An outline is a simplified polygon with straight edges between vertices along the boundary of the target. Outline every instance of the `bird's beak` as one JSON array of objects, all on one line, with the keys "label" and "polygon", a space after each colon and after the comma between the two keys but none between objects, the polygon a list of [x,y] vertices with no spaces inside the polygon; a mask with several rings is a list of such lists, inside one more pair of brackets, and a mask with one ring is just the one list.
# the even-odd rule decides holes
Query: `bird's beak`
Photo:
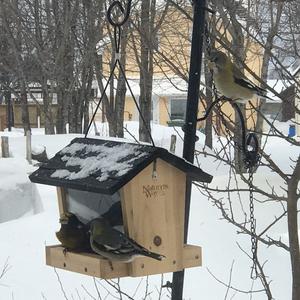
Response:
[{"label": "bird's beak", "polygon": [[63,224],[68,224],[68,218],[65,216],[61,216],[59,220],[60,223]]}]

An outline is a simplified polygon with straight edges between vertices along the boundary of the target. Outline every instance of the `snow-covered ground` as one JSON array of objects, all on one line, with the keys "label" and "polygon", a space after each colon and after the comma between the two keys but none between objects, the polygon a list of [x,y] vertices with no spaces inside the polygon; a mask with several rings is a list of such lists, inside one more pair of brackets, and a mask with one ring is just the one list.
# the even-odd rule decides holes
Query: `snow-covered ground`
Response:
[{"label": "snow-covered ground", "polygon": [[[55,233],[59,227],[58,218],[58,211],[55,187],[31,184],[31,196],[19,197],[19,201],[28,201],[28,210],[15,218],[10,211],[20,210],[21,203],[14,200],[21,185],[29,184],[27,176],[34,168],[25,162],[25,139],[21,130],[14,130],[12,133],[0,132],[0,135],[9,135],[10,151],[13,158],[5,159],[0,157],[0,206],[3,198],[12,203],[6,213],[12,220],[0,223],[1,248],[0,253],[0,300],[70,299],[119,299],[117,293],[103,280],[95,280],[91,277],[49,267],[45,265],[45,245],[57,244]],[[220,212],[197,188],[193,186],[191,209],[189,243],[203,246],[203,267],[186,269],[184,299],[196,300],[200,299],[209,300],[232,299],[244,300],[249,299],[259,300],[268,298],[262,293],[255,293],[251,298],[249,294],[230,290],[226,299],[227,287],[216,280],[217,279],[245,292],[262,288],[258,280],[254,281],[250,280],[251,260],[240,250],[239,246],[250,253],[250,237],[237,233],[236,228],[222,219]],[[286,251],[273,247],[268,248],[260,247],[259,256],[266,262],[265,268],[270,280],[274,298],[280,300],[290,299],[291,282],[289,256]],[[46,147],[48,156],[51,157],[65,146],[75,137],[81,135],[61,135],[45,136],[42,129],[33,130],[32,142],[35,149]],[[299,156],[299,149],[275,138],[270,138],[265,150],[272,154],[272,158],[286,171],[290,170],[290,159]],[[208,156],[200,159],[201,168],[214,176],[212,186],[224,187],[228,182],[228,169]],[[281,213],[281,206],[272,203],[256,204],[255,208],[258,230]],[[120,282],[121,288],[134,299],[144,299],[146,278],[122,278]],[[266,190],[273,186],[277,187],[279,193],[283,193],[281,180],[265,168],[261,168],[254,178],[254,182]],[[175,133],[173,128],[154,125],[153,134],[156,145],[169,148],[171,135]],[[158,300],[161,275],[149,276],[148,299]],[[286,220],[284,219],[272,229],[269,234],[276,238],[281,237],[283,241],[287,242],[287,231]],[[234,209],[243,206],[247,211],[249,203],[248,196],[245,192],[239,201],[237,195],[232,195]],[[137,123],[128,121],[127,126],[130,132],[137,133]],[[182,155],[182,140],[177,136],[176,154]],[[199,139],[196,148],[202,150],[205,136],[198,132]],[[101,136],[107,137],[107,126],[102,126],[100,130]],[[6,263],[8,267],[7,271],[1,278],[1,270]],[[162,299],[168,299],[169,292],[164,288]],[[171,274],[164,274],[164,282],[171,279]],[[183,136],[182,130],[178,128],[178,133]],[[95,284],[100,292],[101,298],[99,297]],[[227,193],[219,197],[227,198]],[[0,217],[4,208],[0,208]],[[106,298],[108,289],[111,293]]]}]

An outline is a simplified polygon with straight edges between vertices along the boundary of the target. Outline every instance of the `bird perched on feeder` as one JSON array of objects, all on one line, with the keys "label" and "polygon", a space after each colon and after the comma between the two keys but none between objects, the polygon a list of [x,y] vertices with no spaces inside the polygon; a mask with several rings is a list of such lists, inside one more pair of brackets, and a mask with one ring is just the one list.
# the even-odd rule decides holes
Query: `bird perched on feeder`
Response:
[{"label": "bird perched on feeder", "polygon": [[96,218],[90,222],[90,244],[93,251],[98,254],[107,259],[111,262],[114,261],[129,262],[133,261],[135,257],[140,256],[146,256],[158,260],[162,260],[164,256],[150,251],[145,248],[124,234],[110,226],[109,222],[103,218]]},{"label": "bird perched on feeder", "polygon": [[56,232],[56,236],[61,243],[64,248],[64,255],[68,250],[77,251],[90,250],[89,237],[88,227],[78,219],[78,217],[72,213],[66,211],[59,219],[61,226],[60,231]]},{"label": "bird perched on feeder", "polygon": [[236,102],[245,103],[249,100],[255,95],[262,98],[270,98],[266,96],[267,91],[251,82],[239,69],[235,64],[231,62],[230,58],[224,53],[220,51],[216,50],[212,50],[210,54],[208,66],[213,72],[213,78],[215,85],[217,89],[221,94],[227,98],[231,99]]}]

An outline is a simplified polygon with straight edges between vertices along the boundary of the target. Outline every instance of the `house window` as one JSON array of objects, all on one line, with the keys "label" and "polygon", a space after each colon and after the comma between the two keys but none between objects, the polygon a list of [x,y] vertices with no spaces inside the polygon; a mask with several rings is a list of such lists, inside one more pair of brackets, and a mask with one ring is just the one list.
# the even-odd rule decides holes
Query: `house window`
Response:
[{"label": "house window", "polygon": [[173,120],[185,120],[186,104],[186,99],[182,98],[177,98],[179,99],[171,99],[170,104],[170,119]]}]

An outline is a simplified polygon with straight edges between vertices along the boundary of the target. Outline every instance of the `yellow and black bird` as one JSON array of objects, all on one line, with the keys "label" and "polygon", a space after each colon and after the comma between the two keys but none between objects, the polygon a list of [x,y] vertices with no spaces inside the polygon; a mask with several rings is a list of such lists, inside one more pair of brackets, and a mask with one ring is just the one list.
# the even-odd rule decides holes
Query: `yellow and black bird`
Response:
[{"label": "yellow and black bird", "polygon": [[65,248],[64,252],[65,254],[68,250],[77,251],[86,251],[90,250],[89,235],[89,228],[85,224],[81,222],[75,214],[67,212],[60,216],[59,221],[61,225],[60,231],[56,232],[56,236],[61,243],[64,248]]},{"label": "yellow and black bird", "polygon": [[219,92],[225,97],[237,102],[245,103],[253,97],[257,96],[261,98],[267,98],[273,100],[267,96],[267,91],[250,81],[241,71],[230,59],[225,53],[215,49],[213,49],[210,54],[208,66],[213,72],[213,79],[216,87]]},{"label": "yellow and black bird", "polygon": [[114,261],[131,262],[135,257],[140,256],[146,256],[157,260],[161,260],[166,256],[156,253],[152,252],[148,250],[121,232],[113,228],[106,219],[102,218],[96,218],[90,222],[90,244],[93,251],[103,257],[107,259],[111,262]]}]

